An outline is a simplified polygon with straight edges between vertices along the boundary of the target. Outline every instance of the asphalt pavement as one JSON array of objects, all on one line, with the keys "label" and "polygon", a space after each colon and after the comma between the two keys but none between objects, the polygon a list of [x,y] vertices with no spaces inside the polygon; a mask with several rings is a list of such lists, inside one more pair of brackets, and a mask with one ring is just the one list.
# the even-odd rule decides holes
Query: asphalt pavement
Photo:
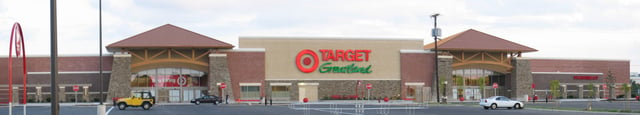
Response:
[{"label": "asphalt pavement", "polygon": [[542,102],[538,102],[534,103],[530,102],[525,103],[526,105],[540,107],[556,107],[569,108],[582,109],[586,109],[590,103],[592,108],[593,109],[601,109],[614,110],[621,109],[619,110],[625,109],[629,109],[633,110],[640,111],[640,101],[596,101],[592,102],[586,101],[578,101],[574,102],[547,102],[549,103]]},{"label": "asphalt pavement", "polygon": [[[468,105],[457,105],[453,104],[443,105],[430,105],[408,106],[400,104],[384,106],[380,105],[364,105],[359,113],[352,105],[345,104],[334,107],[340,109],[327,109],[332,105],[319,105],[301,106],[293,107],[283,104],[271,106],[239,104],[218,105],[206,104],[197,105],[189,104],[180,104],[174,105],[168,104],[166,105],[157,105],[148,110],[144,110],[138,107],[127,108],[126,110],[119,110],[109,105],[106,109],[111,110],[108,115],[196,115],[211,114],[234,115],[329,115],[333,114],[350,115],[414,115],[462,115],[466,114],[481,115],[590,115],[627,114],[625,113],[587,112],[543,109],[534,108],[516,109],[508,109],[486,110],[478,106]],[[96,106],[60,106],[60,115],[92,115],[96,114]],[[27,106],[27,115],[46,115],[51,113],[49,106]],[[13,115],[22,115],[22,106],[17,106],[13,108]],[[8,112],[8,107],[4,106],[0,106],[0,115],[6,115]],[[565,102],[563,106],[577,106],[584,103]],[[422,107],[418,109],[403,109],[401,108]],[[394,109],[380,109],[383,108],[396,108]],[[538,104],[528,104],[530,105],[538,105]],[[606,102],[601,105],[605,106]],[[539,105],[544,105],[540,102]]]}]

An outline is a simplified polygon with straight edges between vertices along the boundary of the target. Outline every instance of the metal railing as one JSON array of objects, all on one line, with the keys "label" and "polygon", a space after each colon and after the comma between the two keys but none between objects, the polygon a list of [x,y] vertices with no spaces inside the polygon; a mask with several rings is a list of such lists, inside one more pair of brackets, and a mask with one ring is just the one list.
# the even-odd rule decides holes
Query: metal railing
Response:
[{"label": "metal railing", "polygon": [[[314,102],[310,103],[292,103],[288,105],[289,108],[295,110],[299,110],[303,111],[305,115],[310,115],[312,111],[316,111],[327,112],[333,115],[337,115],[348,114],[354,115],[375,114],[385,115],[394,114],[403,114],[414,115],[416,112],[416,110],[428,109],[428,104],[424,103],[379,103],[369,102],[351,103],[347,102],[343,103],[337,102]],[[391,109],[392,110],[401,110],[399,111],[393,111],[398,113],[392,113]]]}]

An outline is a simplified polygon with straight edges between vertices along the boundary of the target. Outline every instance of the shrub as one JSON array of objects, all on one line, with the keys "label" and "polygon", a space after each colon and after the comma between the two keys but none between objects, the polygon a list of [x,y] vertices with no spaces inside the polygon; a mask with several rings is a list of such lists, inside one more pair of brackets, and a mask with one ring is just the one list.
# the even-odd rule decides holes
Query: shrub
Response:
[{"label": "shrub", "polygon": [[342,99],[340,98],[343,96],[339,95],[333,95],[332,94],[331,99],[336,100]]}]

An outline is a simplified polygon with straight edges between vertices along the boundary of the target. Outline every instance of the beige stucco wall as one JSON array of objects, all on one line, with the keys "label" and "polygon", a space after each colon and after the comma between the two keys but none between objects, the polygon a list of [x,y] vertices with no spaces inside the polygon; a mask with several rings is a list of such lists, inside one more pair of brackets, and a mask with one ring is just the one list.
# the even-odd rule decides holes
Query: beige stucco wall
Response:
[{"label": "beige stucco wall", "polygon": [[[239,37],[239,44],[240,48],[265,48],[265,59],[266,71],[265,79],[268,80],[400,80],[400,49],[409,49],[418,50],[422,49],[423,41],[419,39],[373,39],[351,38],[312,38],[280,37]],[[320,73],[317,68],[314,72],[308,73],[304,73],[297,69],[295,62],[297,54],[304,49],[313,50],[318,56],[320,65],[326,62],[331,62],[333,66],[345,66],[353,63],[357,66],[364,67],[371,65],[371,73]],[[346,50],[351,49],[355,50],[358,49],[371,50],[369,57],[369,61],[323,61],[320,49],[329,49],[334,50],[339,49]]]}]

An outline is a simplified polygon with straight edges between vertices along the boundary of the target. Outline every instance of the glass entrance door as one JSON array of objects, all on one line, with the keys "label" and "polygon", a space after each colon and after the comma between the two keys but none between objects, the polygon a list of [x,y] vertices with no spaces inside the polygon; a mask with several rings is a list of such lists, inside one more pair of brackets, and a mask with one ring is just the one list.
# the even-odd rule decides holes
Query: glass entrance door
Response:
[{"label": "glass entrance door", "polygon": [[[500,87],[504,87],[505,83],[505,75],[501,73],[489,70],[483,69],[461,69],[453,71],[453,81],[452,88],[453,92],[450,96],[454,99],[458,99],[459,97],[463,97],[467,100],[474,100],[481,99],[485,97],[492,96],[493,94],[489,95],[486,93],[487,91],[486,89],[491,87],[491,84],[495,83],[499,84]],[[483,87],[486,90],[482,90]],[[490,91],[493,92],[493,90]]]},{"label": "glass entrance door", "polygon": [[190,90],[183,90],[182,101],[184,103],[190,102],[191,99],[193,99],[197,98],[201,96],[201,91],[199,90],[194,90],[188,89]]},{"label": "glass entrance door", "polygon": [[172,103],[179,103],[180,101],[180,90],[169,90],[169,102]]}]

